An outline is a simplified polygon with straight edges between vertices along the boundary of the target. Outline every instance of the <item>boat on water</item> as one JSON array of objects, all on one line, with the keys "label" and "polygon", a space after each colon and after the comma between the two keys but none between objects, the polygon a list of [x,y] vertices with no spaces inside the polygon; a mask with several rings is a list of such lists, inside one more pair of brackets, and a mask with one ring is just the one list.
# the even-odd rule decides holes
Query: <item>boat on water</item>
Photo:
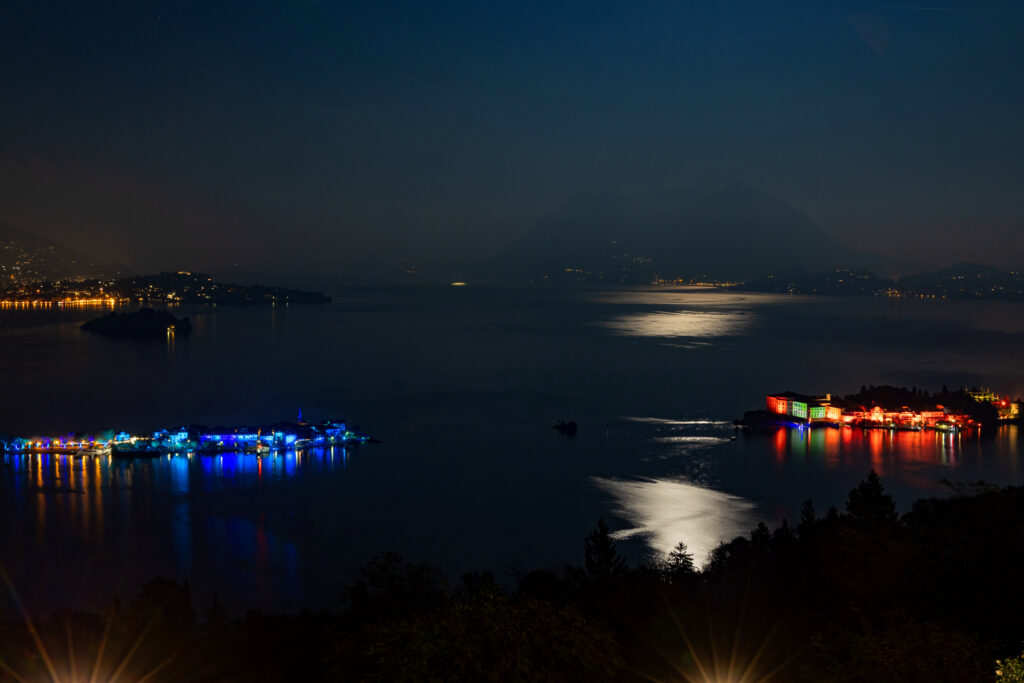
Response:
[{"label": "boat on water", "polygon": [[578,425],[574,420],[565,421],[562,419],[558,419],[552,428],[567,436],[575,436],[578,431]]}]

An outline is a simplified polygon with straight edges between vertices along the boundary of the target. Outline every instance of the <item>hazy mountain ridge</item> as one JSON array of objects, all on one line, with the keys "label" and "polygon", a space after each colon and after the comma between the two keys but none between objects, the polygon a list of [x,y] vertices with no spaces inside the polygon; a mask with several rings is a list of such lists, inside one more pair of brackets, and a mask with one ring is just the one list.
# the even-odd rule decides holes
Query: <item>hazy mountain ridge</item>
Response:
[{"label": "hazy mountain ridge", "polygon": [[0,222],[0,275],[6,280],[59,280],[109,276],[126,273],[123,267],[102,263],[91,257],[40,236]]},{"label": "hazy mountain ridge", "polygon": [[640,283],[662,278],[708,276],[720,279],[745,280],[786,269],[859,268],[887,271],[908,265],[848,247],[788,203],[737,182],[715,192],[679,191],[635,195],[605,194],[577,196],[539,222],[528,234],[504,250],[484,268],[488,275],[509,279],[585,280]]}]

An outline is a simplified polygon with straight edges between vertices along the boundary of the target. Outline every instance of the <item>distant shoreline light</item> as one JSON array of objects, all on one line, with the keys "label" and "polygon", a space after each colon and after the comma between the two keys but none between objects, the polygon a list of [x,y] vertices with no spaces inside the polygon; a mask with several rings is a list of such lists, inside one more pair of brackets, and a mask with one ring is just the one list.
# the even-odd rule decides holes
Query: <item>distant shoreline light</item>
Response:
[{"label": "distant shoreline light", "polygon": [[47,307],[52,306],[79,305],[84,306],[113,305],[131,300],[126,298],[84,298],[80,299],[69,299],[47,300],[43,299],[25,300],[0,300],[0,307],[19,307],[42,306]]}]

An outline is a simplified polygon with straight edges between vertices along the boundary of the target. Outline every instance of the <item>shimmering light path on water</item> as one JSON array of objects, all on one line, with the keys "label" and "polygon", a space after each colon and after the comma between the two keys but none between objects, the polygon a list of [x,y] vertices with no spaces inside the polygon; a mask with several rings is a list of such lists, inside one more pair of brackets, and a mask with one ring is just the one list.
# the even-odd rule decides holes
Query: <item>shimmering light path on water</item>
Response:
[{"label": "shimmering light path on water", "polygon": [[615,538],[622,540],[639,537],[658,553],[667,554],[681,541],[685,542],[698,565],[703,565],[717,545],[738,535],[744,535],[757,523],[756,504],[752,501],[681,481],[669,479],[631,480],[624,481],[596,478],[593,483],[612,494],[616,505],[615,512],[635,526],[615,532]]}]

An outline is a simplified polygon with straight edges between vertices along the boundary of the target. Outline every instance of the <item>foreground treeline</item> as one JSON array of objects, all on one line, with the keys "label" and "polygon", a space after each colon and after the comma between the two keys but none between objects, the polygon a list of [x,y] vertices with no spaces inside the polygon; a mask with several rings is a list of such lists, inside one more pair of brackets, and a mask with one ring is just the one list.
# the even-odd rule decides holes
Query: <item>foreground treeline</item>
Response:
[{"label": "foreground treeline", "polygon": [[1012,680],[1021,662],[1006,662],[1024,649],[1024,590],[1020,590],[1024,554],[1024,488],[959,487],[951,498],[920,500],[901,518],[874,472],[851,492],[844,508],[820,515],[806,502],[799,521],[770,530],[764,525],[718,548],[700,572],[682,544],[660,565],[629,568],[602,523],[584,542],[585,566],[517,574],[512,587],[500,586],[489,572],[473,573],[449,583],[438,569],[387,553],[373,560],[343,592],[343,609],[293,615],[253,613],[231,620],[218,601],[196,611],[187,584],[155,579],[129,605],[114,605],[104,614],[58,612],[43,624],[10,623],[0,631],[0,680],[195,681],[448,680],[959,681]]}]

